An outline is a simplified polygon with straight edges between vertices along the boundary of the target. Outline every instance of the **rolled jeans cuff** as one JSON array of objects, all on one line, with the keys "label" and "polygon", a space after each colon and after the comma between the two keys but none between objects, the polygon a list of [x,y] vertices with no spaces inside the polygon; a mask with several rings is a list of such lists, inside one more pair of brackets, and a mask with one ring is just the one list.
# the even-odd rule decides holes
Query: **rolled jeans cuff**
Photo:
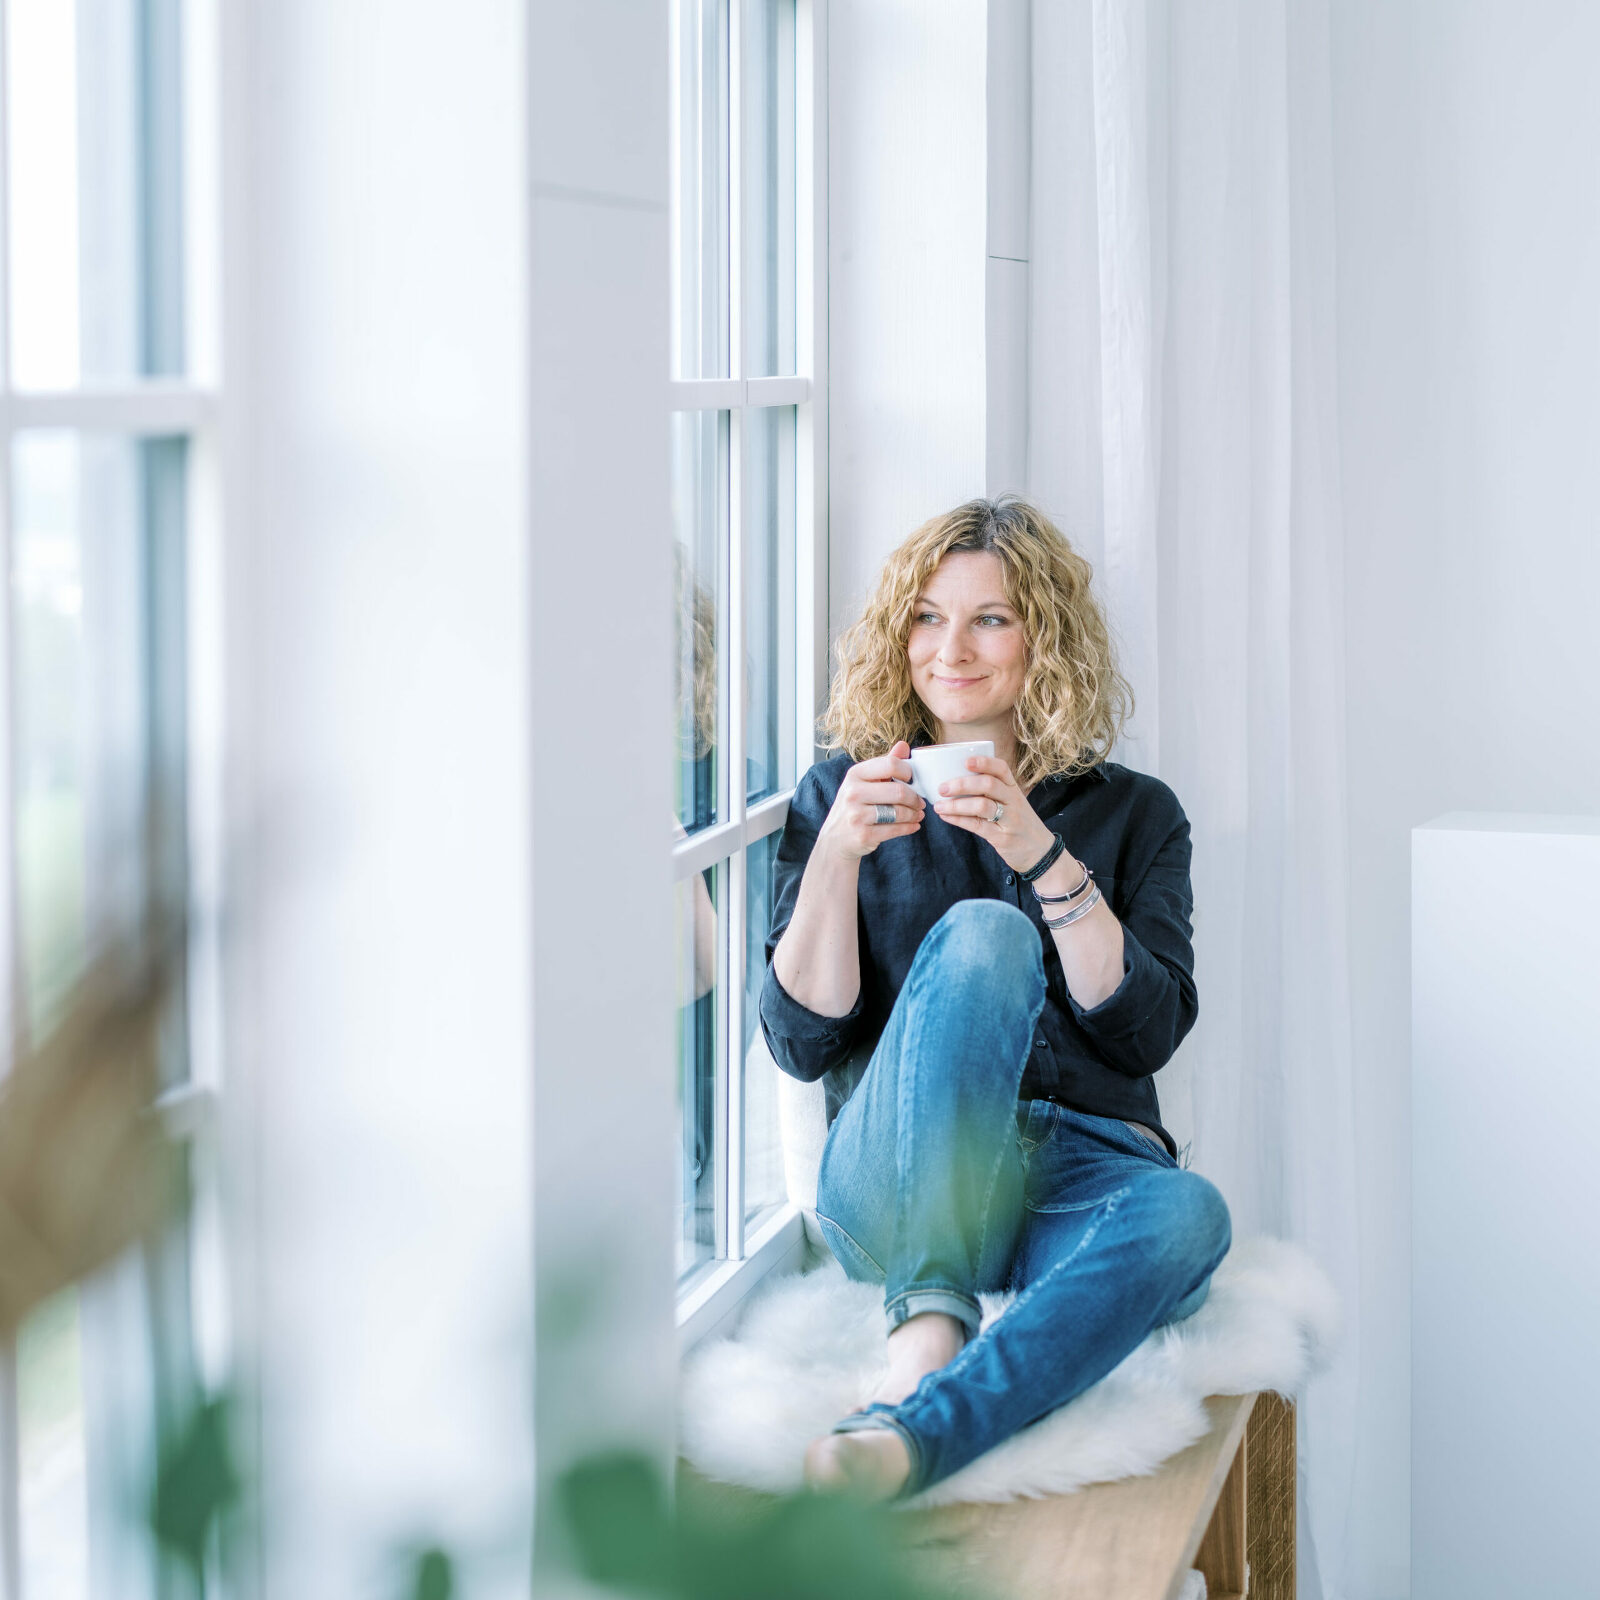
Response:
[{"label": "rolled jeans cuff", "polygon": [[964,1325],[968,1343],[978,1332],[981,1325],[981,1307],[973,1298],[953,1290],[934,1288],[911,1288],[901,1292],[886,1302],[886,1320],[890,1334],[910,1317],[923,1313],[938,1312],[953,1317]]}]

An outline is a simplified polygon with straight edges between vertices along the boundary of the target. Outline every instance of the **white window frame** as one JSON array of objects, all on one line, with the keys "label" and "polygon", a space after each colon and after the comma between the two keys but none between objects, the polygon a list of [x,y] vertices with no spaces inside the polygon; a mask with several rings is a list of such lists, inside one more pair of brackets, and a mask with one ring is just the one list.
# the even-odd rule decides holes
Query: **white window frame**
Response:
[{"label": "white window frame", "polygon": [[[217,0],[178,0],[181,142],[184,377],[80,383],[52,390],[16,389],[12,382],[9,115],[6,94],[9,8],[0,0],[0,584],[0,961],[0,1033],[15,1038],[27,1021],[22,972],[16,850],[13,462],[16,437],[38,429],[142,439],[183,437],[186,445],[185,521],[186,841],[190,904],[186,967],[186,1078],[163,1094],[157,1106],[173,1139],[196,1140],[215,1124],[219,1087],[220,950],[217,901],[221,862],[220,593],[220,479],[222,403],[217,367],[220,262],[218,175],[221,163]],[[222,1258],[214,1180],[201,1147],[187,1237],[191,1319],[196,1380],[208,1388],[222,1381],[228,1365]],[[0,1337],[0,1600],[49,1600],[23,1590],[20,1432],[16,1339]],[[91,1600],[102,1600],[92,1551],[88,1563]]]},{"label": "white window frame", "polygon": [[792,787],[747,806],[742,778],[748,725],[739,673],[728,674],[727,663],[742,661],[745,647],[744,577],[746,412],[762,407],[796,408],[795,721],[790,731],[797,776],[817,760],[816,721],[825,703],[828,678],[826,0],[795,0],[795,233],[796,376],[745,377],[747,338],[740,286],[745,254],[740,227],[742,97],[757,65],[743,45],[753,31],[741,23],[756,0],[728,0],[730,29],[728,122],[730,373],[728,378],[669,382],[671,411],[728,411],[731,417],[727,634],[721,641],[722,670],[730,682],[725,748],[720,761],[718,821],[680,843],[673,852],[675,882],[717,866],[722,940],[718,955],[719,1033],[713,1141],[714,1181],[713,1254],[679,1284],[677,1311],[680,1345],[685,1348],[719,1326],[767,1273],[798,1264],[804,1250],[803,1218],[787,1200],[746,1226],[744,1194],[743,1040],[745,1036],[746,852],[785,825]]}]

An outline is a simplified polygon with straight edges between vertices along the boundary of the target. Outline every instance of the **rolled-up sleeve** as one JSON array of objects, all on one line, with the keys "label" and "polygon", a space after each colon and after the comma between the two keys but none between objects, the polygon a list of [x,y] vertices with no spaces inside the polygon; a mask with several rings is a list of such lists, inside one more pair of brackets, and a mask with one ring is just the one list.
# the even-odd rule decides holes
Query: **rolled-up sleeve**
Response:
[{"label": "rolled-up sleeve", "polygon": [[1105,1060],[1127,1076],[1142,1077],[1155,1073],[1168,1062],[1197,1019],[1198,999],[1193,978],[1191,856],[1190,824],[1181,815],[1121,912],[1124,948],[1122,981],[1113,993],[1094,1007],[1084,1008],[1066,991],[1072,1014]]},{"label": "rolled-up sleeve", "polygon": [[805,867],[830,805],[813,768],[801,780],[792,799],[773,868],[773,917],[765,948],[767,965],[758,1004],[761,1027],[774,1059],[786,1073],[804,1082],[813,1082],[848,1056],[858,1030],[862,1006],[860,993],[848,1014],[832,1018],[812,1011],[791,996],[780,983],[772,963],[772,955],[792,916]]}]

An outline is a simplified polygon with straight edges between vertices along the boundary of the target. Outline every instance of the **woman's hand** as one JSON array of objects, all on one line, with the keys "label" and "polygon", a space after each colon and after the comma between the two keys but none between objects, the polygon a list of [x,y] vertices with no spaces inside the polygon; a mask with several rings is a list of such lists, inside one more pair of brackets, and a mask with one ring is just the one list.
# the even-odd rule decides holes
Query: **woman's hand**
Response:
[{"label": "woman's hand", "polygon": [[[934,809],[946,821],[986,839],[1014,872],[1031,869],[1054,843],[1054,833],[1038,818],[1013,776],[1006,762],[997,757],[967,757],[967,774],[941,783]],[[1003,808],[999,822],[992,821],[997,805]]]},{"label": "woman's hand", "polygon": [[[925,814],[925,804],[911,787],[910,745],[903,740],[896,743],[887,755],[858,763],[849,769],[818,836],[817,845],[842,858],[859,860],[873,852],[885,840],[917,832]],[[879,823],[875,812],[879,805],[893,807],[894,821]]]}]

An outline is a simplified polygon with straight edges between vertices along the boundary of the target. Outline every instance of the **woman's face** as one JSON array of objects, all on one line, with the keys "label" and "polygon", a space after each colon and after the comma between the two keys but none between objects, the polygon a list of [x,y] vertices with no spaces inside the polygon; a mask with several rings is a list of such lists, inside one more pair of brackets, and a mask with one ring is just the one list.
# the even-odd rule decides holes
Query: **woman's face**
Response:
[{"label": "woman's face", "polygon": [[1006,600],[1001,562],[993,553],[968,551],[947,554],[921,589],[913,614],[907,649],[913,690],[945,729],[1008,721],[1023,684],[1028,657],[1021,618]]}]

